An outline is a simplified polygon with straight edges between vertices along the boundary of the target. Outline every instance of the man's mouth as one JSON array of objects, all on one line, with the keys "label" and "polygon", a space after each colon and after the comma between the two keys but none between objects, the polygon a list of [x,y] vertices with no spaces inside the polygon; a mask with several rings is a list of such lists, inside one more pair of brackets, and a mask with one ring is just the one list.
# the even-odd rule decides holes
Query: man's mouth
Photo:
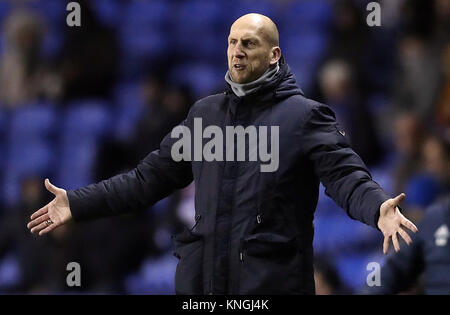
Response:
[{"label": "man's mouth", "polygon": [[244,70],[246,66],[242,64],[234,64],[234,69],[239,70]]}]

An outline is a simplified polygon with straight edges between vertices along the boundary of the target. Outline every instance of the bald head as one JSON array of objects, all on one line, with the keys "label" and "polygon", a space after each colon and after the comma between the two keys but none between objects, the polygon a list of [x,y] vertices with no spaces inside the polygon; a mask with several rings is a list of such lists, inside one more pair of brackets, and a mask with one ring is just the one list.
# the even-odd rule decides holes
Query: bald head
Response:
[{"label": "bald head", "polygon": [[255,13],[251,13],[240,17],[231,25],[228,41],[228,48],[227,52],[228,58],[229,71],[232,78],[236,83],[247,83],[257,79],[272,65],[276,64],[281,56],[281,51],[279,47],[279,37],[278,30],[274,22],[269,18],[263,15]]},{"label": "bald head", "polygon": [[261,14],[255,13],[251,13],[242,16],[239,18],[232,24],[231,29],[236,28],[255,28],[264,40],[272,47],[279,46],[279,35],[277,27],[275,23],[268,17]]}]

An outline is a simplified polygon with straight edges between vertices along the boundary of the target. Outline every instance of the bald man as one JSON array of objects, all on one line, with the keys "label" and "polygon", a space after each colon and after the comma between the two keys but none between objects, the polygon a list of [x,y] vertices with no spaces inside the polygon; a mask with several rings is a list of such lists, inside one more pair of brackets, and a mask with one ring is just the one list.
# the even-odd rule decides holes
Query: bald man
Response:
[{"label": "bald man", "polygon": [[195,203],[195,225],[173,236],[175,248],[174,254],[179,260],[175,277],[176,294],[314,294],[313,265],[313,218],[317,201],[320,181],[324,184],[327,193],[353,218],[380,230],[384,235],[383,252],[387,252],[390,242],[399,251],[398,233],[408,244],[412,241],[405,229],[417,231],[416,227],[399,212],[398,205],[405,194],[392,198],[374,182],[360,157],[352,150],[344,133],[336,122],[334,114],[328,106],[306,98],[296,84],[295,78],[281,53],[277,28],[269,18],[258,14],[247,14],[233,22],[228,38],[228,71],[225,76],[227,84],[224,92],[201,99],[194,104],[185,120],[163,139],[158,150],[150,153],[131,171],[79,189],[66,191],[51,184],[47,179],[44,186],[55,195],[55,199],[34,213],[28,226],[33,233],[45,234],[72,219],[76,222],[141,210],[194,181],[196,190]]}]

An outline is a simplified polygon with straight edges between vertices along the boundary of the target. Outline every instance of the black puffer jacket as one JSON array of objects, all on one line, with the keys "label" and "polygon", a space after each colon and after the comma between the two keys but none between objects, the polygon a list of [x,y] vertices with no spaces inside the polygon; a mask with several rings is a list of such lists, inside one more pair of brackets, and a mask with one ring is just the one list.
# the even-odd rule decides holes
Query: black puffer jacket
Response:
[{"label": "black puffer jacket", "polygon": [[[207,97],[196,102],[182,124],[193,130],[194,118],[202,118],[203,129],[209,125],[220,126],[225,133],[225,126],[269,126],[279,126],[279,168],[274,172],[260,172],[260,161],[174,161],[171,156],[172,144],[179,140],[168,135],[161,142],[160,149],[147,155],[133,171],[67,193],[75,221],[135,211],[149,206],[178,189],[186,186],[194,180],[196,189],[196,226],[174,237],[175,255],[180,258],[175,278],[176,293],[181,294],[314,294],[313,265],[313,219],[318,197],[319,180],[325,185],[327,193],[353,218],[376,228],[381,203],[390,197],[371,178],[365,165],[349,146],[347,139],[339,129],[333,111],[327,106],[305,98],[283,57],[276,78],[252,95],[241,98],[235,96],[228,85],[226,92]],[[203,145],[210,140],[203,138]]]}]

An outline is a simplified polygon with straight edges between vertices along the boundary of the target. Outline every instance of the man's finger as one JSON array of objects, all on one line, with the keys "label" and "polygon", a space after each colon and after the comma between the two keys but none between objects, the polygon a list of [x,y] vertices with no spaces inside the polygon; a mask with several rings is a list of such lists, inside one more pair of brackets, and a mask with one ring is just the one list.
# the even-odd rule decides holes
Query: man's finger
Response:
[{"label": "man's finger", "polygon": [[392,241],[395,251],[398,252],[400,250],[400,246],[398,240],[397,235],[395,232],[392,236]]},{"label": "man's finger", "polygon": [[58,226],[57,224],[53,223],[51,224],[39,232],[40,237],[41,236],[51,231]]},{"label": "man's finger", "polygon": [[33,213],[30,217],[31,221],[32,220],[48,212],[48,203],[47,205],[43,207],[37,211]]},{"label": "man's finger", "polygon": [[49,217],[48,213],[46,213],[38,217],[32,221],[27,224],[27,228],[30,229],[45,221],[49,219]]},{"label": "man's finger", "polygon": [[395,205],[396,206],[400,204],[400,202],[404,200],[406,196],[405,193],[402,193],[400,194],[393,199],[393,202]]},{"label": "man's finger", "polygon": [[403,239],[405,240],[408,245],[410,245],[412,243],[412,239],[411,238],[406,231],[405,231],[400,227],[398,231],[398,232]]},{"label": "man's finger", "polygon": [[405,218],[403,218],[401,222],[402,225],[406,227],[410,230],[414,232],[414,233],[418,232],[418,229],[412,222]]},{"label": "man's finger", "polygon": [[45,222],[43,222],[34,227],[30,230],[32,232],[30,233],[35,233],[40,231],[48,226],[49,225]]},{"label": "man's finger", "polygon": [[385,236],[384,238],[383,247],[383,253],[386,255],[388,253],[389,245],[389,236]]},{"label": "man's finger", "polygon": [[49,191],[55,195],[59,192],[60,188],[57,187],[50,183],[49,179],[47,177],[45,180],[45,186],[47,189]]}]

